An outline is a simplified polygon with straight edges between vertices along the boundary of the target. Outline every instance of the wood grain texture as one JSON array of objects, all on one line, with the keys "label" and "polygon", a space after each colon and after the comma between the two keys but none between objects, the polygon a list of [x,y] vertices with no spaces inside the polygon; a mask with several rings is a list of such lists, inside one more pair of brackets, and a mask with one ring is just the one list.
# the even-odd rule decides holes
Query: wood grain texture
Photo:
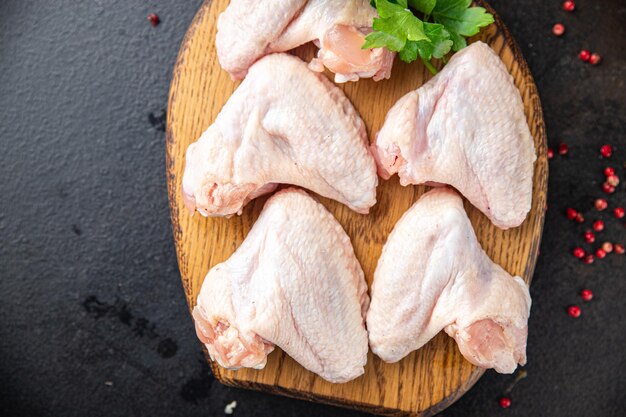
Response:
[{"label": "wood grain texture", "polygon": [[[214,45],[217,17],[229,0],[213,0],[203,4],[184,38],[175,67],[170,91],[167,123],[166,168],[173,232],[182,280],[190,310],[194,305],[205,275],[212,266],[227,259],[242,242],[259,214],[266,198],[257,199],[246,207],[242,215],[230,219],[190,216],[182,203],[181,188],[185,151],[212,122],[237,86],[219,66]],[[484,372],[463,359],[451,337],[441,333],[427,345],[395,364],[386,364],[369,353],[365,376],[344,384],[331,384],[303,368],[277,348],[269,357],[266,369],[229,371],[211,363],[216,378],[225,384],[275,393],[387,415],[433,415],[450,405],[471,387]],[[512,274],[520,275],[529,284],[535,267],[544,220],[547,186],[546,136],[539,96],[526,63],[506,28],[488,5],[479,2],[496,17],[496,22],[475,38],[486,42],[498,53],[513,76],[522,96],[529,126],[534,139],[538,157],[535,165],[532,210],[522,226],[506,231],[495,228],[485,216],[465,201],[465,205],[479,240],[490,257]],[[377,192],[378,202],[367,216],[356,214],[343,205],[324,198],[319,198],[344,227],[350,237],[369,284],[386,238],[399,218],[427,188],[422,186],[401,187],[395,175],[388,181],[382,181]],[[388,109],[404,94],[420,86],[432,76],[420,63],[405,64],[396,59],[391,79],[377,83],[367,80],[340,85],[364,119],[371,139],[381,127]],[[296,55],[308,61],[316,51],[312,45],[306,45],[294,51]]]}]

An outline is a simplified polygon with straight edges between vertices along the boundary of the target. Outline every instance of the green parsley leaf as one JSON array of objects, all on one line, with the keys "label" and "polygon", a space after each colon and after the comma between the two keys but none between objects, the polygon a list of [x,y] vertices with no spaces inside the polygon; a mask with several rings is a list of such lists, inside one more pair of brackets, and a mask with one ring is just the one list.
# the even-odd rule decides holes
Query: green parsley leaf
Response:
[{"label": "green parsley leaf", "polygon": [[[379,17],[374,19],[372,32],[366,36],[362,49],[368,49],[384,47],[397,53],[402,60],[409,63],[420,58],[428,69],[432,72],[436,71],[430,59],[443,59],[451,51],[458,51],[467,45],[465,37],[476,35],[481,28],[493,22],[493,16],[481,7],[470,7],[472,0],[372,0],[370,4],[377,9]],[[413,11],[424,15],[424,21],[417,17]]]},{"label": "green parsley leaf", "polygon": [[431,13],[437,1],[438,0],[409,0],[408,3],[414,9],[427,15]]},{"label": "green parsley leaf", "polygon": [[406,38],[411,41],[415,41],[428,40],[428,36],[424,32],[424,23],[416,17],[411,12],[407,11],[399,20],[398,18],[397,24],[406,24]]},{"label": "green parsley leaf", "polygon": [[365,49],[386,46],[389,50],[397,52],[401,51],[404,47],[407,41],[411,41],[430,40],[424,32],[424,26],[422,21],[413,15],[411,11],[387,0],[376,0],[376,6],[380,17],[374,19],[373,26],[374,31],[366,36],[366,40],[362,48]]},{"label": "green parsley leaf", "polygon": [[403,49],[399,51],[399,55],[402,60],[409,63],[420,57],[425,60],[429,60],[433,57],[439,59],[446,55],[450,51],[452,44],[448,33],[441,24],[424,23],[425,32],[429,39],[417,41],[407,41]]},{"label": "green parsley leaf", "polygon": [[[407,0],[388,0],[392,3],[397,4],[403,7],[403,8],[407,8],[408,7],[407,2]],[[370,0],[370,5],[375,8],[376,8],[376,0]]]},{"label": "green parsley leaf", "polygon": [[375,0],[376,8],[380,17],[381,18],[385,18],[394,17],[395,15],[402,14],[406,12],[411,13],[405,9],[407,8],[387,0]]},{"label": "green parsley leaf", "polygon": [[[415,61],[418,57],[419,48],[418,45],[419,42],[413,41],[407,41],[405,47],[399,52],[399,56],[402,61],[409,63]],[[420,42],[425,42],[424,40]]]},{"label": "green parsley leaf", "polygon": [[450,34],[441,24],[429,23],[424,23],[425,32],[431,42],[420,42],[420,56],[428,60],[429,60],[433,57],[439,59],[446,55],[451,49],[453,42],[450,38]]},{"label": "green parsley leaf", "polygon": [[404,48],[406,42],[406,38],[402,39],[389,34],[382,32],[378,32],[376,31],[369,34],[365,37],[365,41],[361,48],[362,49],[367,49],[380,48],[385,47],[391,51],[398,52]]},{"label": "green parsley leaf", "polygon": [[448,32],[453,43],[452,50],[457,51],[466,46],[466,41],[463,37],[473,36],[479,32],[480,28],[488,25],[494,22],[493,16],[481,7],[469,7],[472,0],[437,0],[432,15],[435,22],[443,24]]}]

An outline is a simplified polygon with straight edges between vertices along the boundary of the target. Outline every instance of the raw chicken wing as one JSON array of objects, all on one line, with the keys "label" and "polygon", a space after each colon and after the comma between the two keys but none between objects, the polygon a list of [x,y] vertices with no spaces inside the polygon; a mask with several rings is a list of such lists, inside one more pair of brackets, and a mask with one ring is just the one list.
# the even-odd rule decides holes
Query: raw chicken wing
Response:
[{"label": "raw chicken wing", "polygon": [[373,146],[380,174],[385,179],[398,172],[401,184],[450,184],[458,190],[475,206],[488,216],[495,225],[504,229],[519,226],[524,220],[531,207],[533,164],[536,159],[533,140],[527,125],[520,94],[503,63],[490,47],[481,42],[475,42],[453,56],[441,72],[425,85],[401,98],[390,110]]},{"label": "raw chicken wing", "polygon": [[225,105],[214,122],[196,143],[190,145],[186,154],[186,164],[183,180],[183,195],[187,206],[209,216],[228,216],[240,212],[246,203],[263,194],[273,191],[279,183],[298,185],[345,204],[359,213],[366,213],[376,202],[377,179],[375,162],[368,148],[368,141],[363,121],[344,94],[324,76],[310,71],[304,62],[288,54],[272,54],[254,64],[246,78]]},{"label": "raw chicken wing", "polygon": [[249,0],[232,0],[226,10],[219,16],[216,43],[218,58],[221,65],[235,79],[242,79],[251,65],[261,57],[271,53],[288,51],[313,40],[320,48],[317,58],[312,61],[311,68],[321,72],[325,66],[336,74],[335,82],[355,81],[361,78],[373,77],[374,81],[389,77],[395,54],[383,48],[362,50],[361,46],[367,33],[371,31],[373,19],[377,16],[376,10],[369,4],[369,0],[265,0],[261,2]]},{"label": "raw chicken wing", "polygon": [[345,382],[363,374],[367,358],[368,344],[364,322],[369,300],[363,272],[354,254],[350,240],[340,225],[326,209],[303,191],[291,188],[281,191],[268,200],[260,216],[240,248],[226,261],[213,267],[205,278],[193,312],[198,337],[206,346],[211,358],[224,367],[234,369],[242,367],[261,368],[265,366],[267,356],[277,345],[304,367],[331,382]]},{"label": "raw chicken wing", "polygon": [[528,288],[520,277],[513,277],[488,257],[477,240],[460,198],[451,188],[437,188],[427,193],[407,211],[395,226],[384,247],[375,272],[371,295],[372,299],[367,318],[370,345],[374,353],[387,362],[396,362],[425,344],[443,329],[455,339],[461,352],[466,359],[479,367],[492,368],[501,373],[512,373],[518,364],[524,365],[526,361],[527,322],[531,304]]}]

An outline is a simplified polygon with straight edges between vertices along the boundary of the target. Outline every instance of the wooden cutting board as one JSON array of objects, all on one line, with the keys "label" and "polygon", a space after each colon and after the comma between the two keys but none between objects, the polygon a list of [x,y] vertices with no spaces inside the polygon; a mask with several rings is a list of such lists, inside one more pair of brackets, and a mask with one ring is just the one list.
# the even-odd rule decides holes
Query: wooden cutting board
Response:
[{"label": "wooden cutting board", "polygon": [[[172,225],[182,280],[190,310],[194,306],[205,275],[212,266],[227,259],[243,241],[261,210],[266,198],[256,199],[244,209],[243,215],[228,219],[191,216],[182,204],[181,183],[185,160],[185,151],[212,122],[238,85],[219,66],[214,45],[217,15],[228,5],[228,0],[204,1],[184,38],[173,74],[167,118],[166,166]],[[463,359],[453,339],[442,333],[421,349],[395,364],[386,364],[369,353],[365,375],[345,384],[332,384],[306,370],[277,348],[269,357],[265,369],[229,371],[211,363],[216,378],[224,384],[274,393],[389,415],[432,415],[444,409],[466,392],[484,372]],[[532,210],[522,226],[508,231],[499,230],[482,214],[466,202],[466,207],[479,240],[490,257],[512,274],[520,275],[530,284],[537,257],[545,213],[548,168],[544,122],[537,90],[526,63],[509,32],[493,10],[481,2],[495,17],[497,21],[476,38],[486,42],[498,53],[513,76],[523,98],[527,120],[534,138],[538,157],[535,165]],[[343,205],[324,198],[320,199],[341,223],[350,237],[369,284],[386,238],[399,218],[427,188],[422,186],[401,187],[396,176],[378,186],[378,203],[367,216],[356,214]],[[419,62],[408,65],[396,59],[391,79],[377,83],[367,80],[340,85],[365,121],[370,139],[378,132],[390,107],[404,94],[419,87],[432,76]],[[308,61],[316,50],[311,44],[296,49],[295,54]]]}]

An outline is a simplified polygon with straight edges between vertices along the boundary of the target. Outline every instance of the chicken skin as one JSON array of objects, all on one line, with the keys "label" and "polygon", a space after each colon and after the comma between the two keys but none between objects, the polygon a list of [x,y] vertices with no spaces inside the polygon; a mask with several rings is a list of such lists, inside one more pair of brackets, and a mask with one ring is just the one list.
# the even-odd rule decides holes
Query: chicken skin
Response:
[{"label": "chicken skin", "polygon": [[261,214],[243,243],[228,260],[213,267],[205,278],[193,312],[198,337],[206,346],[211,358],[222,366],[231,369],[246,367],[261,369],[265,366],[267,356],[277,345],[307,369],[332,382],[346,382],[363,374],[367,358],[368,344],[364,321],[369,301],[363,272],[356,258],[349,238],[335,218],[320,204],[301,190],[291,188],[277,193],[267,201]]},{"label": "chicken skin", "polygon": [[360,213],[365,213],[376,203],[376,187],[378,182],[375,163],[368,147],[368,140],[363,121],[345,95],[323,75],[311,72],[300,59],[286,54],[273,54],[263,58],[251,67],[248,75],[228,101],[214,122],[186,152],[186,164],[183,179],[183,196],[187,207],[206,216],[229,216],[240,212],[246,203],[261,195],[272,191],[281,183],[297,185],[338,201]]},{"label": "chicken skin", "polygon": [[383,48],[364,50],[360,49],[367,33],[371,31],[373,20],[377,15],[376,10],[370,5],[369,0],[266,0],[262,2],[249,0],[232,0],[227,8],[218,18],[216,43],[218,58],[221,66],[235,79],[243,79],[252,64],[265,55],[277,52],[285,52],[312,41],[320,48],[317,57],[311,64],[311,69],[321,72],[326,67],[336,74],[335,82],[355,81],[361,78],[371,77],[375,80],[389,78],[395,54]]},{"label": "chicken skin", "polygon": [[513,277],[488,257],[477,240],[459,195],[449,187],[435,189],[423,195],[400,219],[387,240],[377,266],[371,291],[371,305],[367,315],[367,324],[372,351],[386,362],[395,362],[421,347],[442,330],[455,339],[462,354],[470,362],[482,368],[492,368],[501,373],[512,373],[518,364],[523,365],[526,361],[527,324],[531,303],[528,287],[520,277]]},{"label": "chicken skin", "polygon": [[427,183],[431,185],[448,184],[456,188],[475,206],[488,216],[495,225],[504,229],[520,226],[531,208],[533,167],[536,158],[533,140],[525,118],[521,96],[505,66],[491,48],[482,42],[475,42],[454,55],[441,72],[426,84],[401,98],[390,110],[373,146],[373,150],[381,177],[386,179],[397,172],[402,185]]}]

